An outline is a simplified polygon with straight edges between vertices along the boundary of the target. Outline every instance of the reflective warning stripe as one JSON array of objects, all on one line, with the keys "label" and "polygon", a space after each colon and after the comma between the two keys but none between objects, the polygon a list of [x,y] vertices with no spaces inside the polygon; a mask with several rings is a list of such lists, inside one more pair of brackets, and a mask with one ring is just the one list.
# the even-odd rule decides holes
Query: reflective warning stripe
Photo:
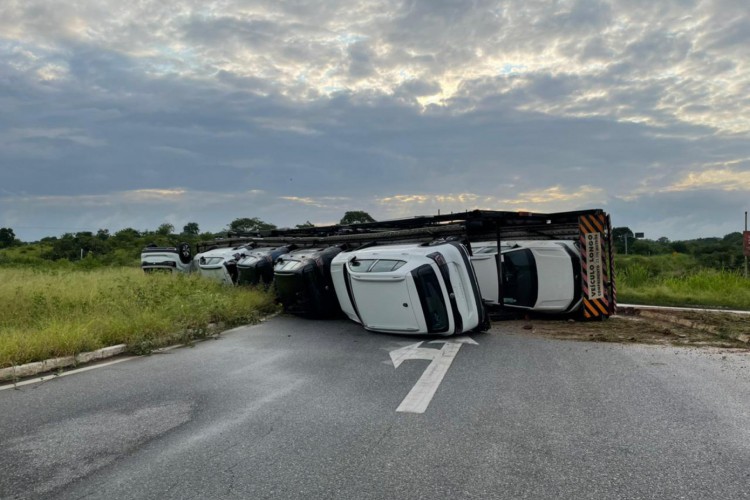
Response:
[{"label": "reflective warning stripe", "polygon": [[608,316],[608,309],[606,304],[604,301],[597,299],[592,300],[584,299],[584,304],[585,312],[588,313],[588,317],[597,317],[601,315]]},{"label": "reflective warning stripe", "polygon": [[[611,280],[612,255],[607,235],[611,234],[609,216],[603,213],[592,215],[584,215],[579,218],[579,237],[581,261],[581,273],[583,298],[583,314],[585,319],[593,319],[606,318],[613,312],[610,307],[612,296],[610,292],[612,284]],[[597,260],[589,263],[589,254]],[[596,283],[590,283],[590,279],[596,279]],[[596,298],[591,298],[592,292]],[[594,243],[598,238],[598,245]],[[590,236],[595,234],[599,236]]]},{"label": "reflective warning stripe", "polygon": [[599,214],[597,215],[586,215],[579,217],[580,225],[579,223],[580,229],[582,234],[597,233],[604,233],[606,225],[606,214]]}]

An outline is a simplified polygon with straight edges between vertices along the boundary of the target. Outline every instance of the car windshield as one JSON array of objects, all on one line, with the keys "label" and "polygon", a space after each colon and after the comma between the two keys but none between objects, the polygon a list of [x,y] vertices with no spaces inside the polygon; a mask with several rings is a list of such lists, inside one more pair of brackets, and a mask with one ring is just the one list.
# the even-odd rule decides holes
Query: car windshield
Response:
[{"label": "car windshield", "polygon": [[263,256],[256,255],[252,255],[247,257],[246,257],[240,261],[241,266],[242,265],[249,266],[254,264],[258,262],[258,261],[265,260]]},{"label": "car windshield", "polygon": [[372,273],[377,272],[388,272],[396,270],[406,264],[407,261],[391,259],[382,259],[378,260],[374,259],[365,259],[361,260],[357,259],[349,262],[349,271],[359,273],[368,272]]},{"label": "car windshield", "polygon": [[449,325],[448,314],[443,293],[437,276],[433,269],[430,265],[423,265],[412,272],[417,290],[420,300],[429,332],[434,333],[443,332],[447,331]]},{"label": "car windshield", "polygon": [[533,307],[537,299],[538,289],[536,267],[534,256],[530,250],[526,249],[522,250],[509,252],[503,254],[502,272],[503,280],[503,302],[506,304],[527,307]]},{"label": "car windshield", "polygon": [[292,271],[300,267],[303,264],[299,261],[293,260],[286,260],[278,263],[276,266],[274,271]]}]

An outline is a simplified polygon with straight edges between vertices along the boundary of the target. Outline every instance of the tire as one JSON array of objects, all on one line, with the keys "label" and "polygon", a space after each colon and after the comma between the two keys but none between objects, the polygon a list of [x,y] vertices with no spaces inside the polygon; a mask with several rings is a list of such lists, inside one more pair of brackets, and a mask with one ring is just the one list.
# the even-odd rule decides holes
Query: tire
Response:
[{"label": "tire", "polygon": [[189,244],[185,242],[179,244],[177,248],[180,260],[184,264],[190,264],[192,260],[192,256],[191,249]]}]

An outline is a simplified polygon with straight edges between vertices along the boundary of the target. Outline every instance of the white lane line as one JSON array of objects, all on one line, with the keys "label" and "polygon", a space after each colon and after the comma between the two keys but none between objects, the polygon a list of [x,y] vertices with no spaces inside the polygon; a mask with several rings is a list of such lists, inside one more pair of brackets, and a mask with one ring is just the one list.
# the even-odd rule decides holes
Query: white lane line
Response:
[{"label": "white lane line", "polygon": [[48,375],[44,377],[40,377],[23,381],[18,383],[0,386],[0,391],[9,389],[13,389],[27,385],[53,380],[62,377],[108,366],[137,358],[134,355],[129,357],[121,358],[111,361],[81,368],[63,372],[59,374]]},{"label": "white lane line", "polygon": [[[462,344],[458,343],[447,343],[439,350],[435,350],[435,355],[432,361],[420,378],[396,410],[397,412],[418,413],[424,413],[426,410],[444,377],[451,365]],[[418,349],[421,351],[427,351],[427,349]]]},{"label": "white lane line", "polygon": [[396,410],[397,412],[424,413],[429,405],[445,375],[450,367],[460,348],[464,344],[479,344],[469,337],[458,337],[452,339],[432,341],[428,343],[443,343],[444,345],[441,349],[421,348],[423,341],[394,350],[389,353],[394,368],[398,368],[404,361],[411,359],[431,360],[431,362],[413,387]]}]

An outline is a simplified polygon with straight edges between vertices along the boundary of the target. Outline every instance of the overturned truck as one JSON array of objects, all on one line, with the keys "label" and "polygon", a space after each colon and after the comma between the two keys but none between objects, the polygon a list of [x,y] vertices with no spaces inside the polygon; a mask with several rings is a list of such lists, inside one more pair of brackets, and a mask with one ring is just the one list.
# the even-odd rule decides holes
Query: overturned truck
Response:
[{"label": "overturned truck", "polygon": [[[228,238],[199,244],[198,252],[215,246],[236,248],[243,245],[290,246],[294,248],[339,247],[344,251],[380,246],[448,241],[460,242],[466,249],[485,305],[495,311],[526,311],[544,313],[580,314],[583,319],[604,319],[615,313],[616,305],[612,233],[610,216],[601,209],[551,213],[512,212],[477,210],[459,213],[416,217],[350,225],[337,225],[266,231],[255,234],[230,234]],[[294,297],[279,297],[286,304],[293,304]],[[289,291],[296,288],[285,286]]]}]

